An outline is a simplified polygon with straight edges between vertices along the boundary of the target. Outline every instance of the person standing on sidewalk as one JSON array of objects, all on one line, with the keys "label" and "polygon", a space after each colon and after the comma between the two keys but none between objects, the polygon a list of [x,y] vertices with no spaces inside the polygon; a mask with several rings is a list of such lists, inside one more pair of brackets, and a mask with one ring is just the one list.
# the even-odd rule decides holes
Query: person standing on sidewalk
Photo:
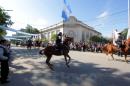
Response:
[{"label": "person standing on sidewalk", "polygon": [[9,71],[9,63],[8,65],[9,57],[9,53],[6,46],[6,40],[5,39],[1,39],[0,42],[0,56],[1,70],[1,76],[0,80],[1,84],[4,84],[9,82],[8,80],[7,82]]}]

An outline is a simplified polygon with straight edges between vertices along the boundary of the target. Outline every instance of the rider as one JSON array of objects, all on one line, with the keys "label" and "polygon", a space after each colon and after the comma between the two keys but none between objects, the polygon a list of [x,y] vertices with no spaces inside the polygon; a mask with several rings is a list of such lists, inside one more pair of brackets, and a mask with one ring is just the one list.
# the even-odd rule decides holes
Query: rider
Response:
[{"label": "rider", "polygon": [[118,46],[118,48],[121,48],[123,39],[123,35],[122,37],[121,33],[117,33],[119,34],[118,38],[116,42]]},{"label": "rider", "polygon": [[59,32],[56,37],[56,45],[57,45],[59,50],[61,53],[62,54],[63,53],[62,46],[62,32]]},{"label": "rider", "polygon": [[122,33],[117,33],[119,34],[118,38],[116,42],[118,47],[120,51],[119,51],[118,55],[121,55],[122,56],[121,52],[122,44],[122,43],[124,39],[122,35],[120,34]]}]

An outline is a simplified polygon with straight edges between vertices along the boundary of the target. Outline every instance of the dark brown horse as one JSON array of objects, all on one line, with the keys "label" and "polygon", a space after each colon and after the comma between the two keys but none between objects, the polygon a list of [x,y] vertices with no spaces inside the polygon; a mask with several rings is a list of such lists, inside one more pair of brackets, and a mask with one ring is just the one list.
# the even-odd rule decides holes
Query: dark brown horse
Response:
[{"label": "dark brown horse", "polygon": [[[45,49],[39,51],[41,52],[39,52],[42,56],[44,51],[44,55],[47,57],[46,62],[46,63],[49,67],[49,68],[53,70],[53,66],[50,62],[52,55],[56,55],[59,56],[64,55],[65,60],[67,68],[68,66],[69,68],[69,65],[71,58],[68,53],[69,53],[69,46],[72,41],[72,38],[68,37],[65,37],[65,40],[63,41],[62,50],[63,48],[63,53],[61,54],[62,53],[58,50],[56,50],[56,46],[51,46],[51,45],[46,47]],[[68,60],[67,58],[68,56]]]}]

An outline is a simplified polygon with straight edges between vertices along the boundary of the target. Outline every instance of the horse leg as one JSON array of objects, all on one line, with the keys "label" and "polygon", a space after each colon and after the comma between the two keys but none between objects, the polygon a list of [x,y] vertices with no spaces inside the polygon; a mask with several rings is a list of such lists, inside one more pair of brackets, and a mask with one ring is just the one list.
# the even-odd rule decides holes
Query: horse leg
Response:
[{"label": "horse leg", "polygon": [[68,67],[69,69],[69,66],[67,60],[67,55],[64,55],[65,60],[67,68]]},{"label": "horse leg", "polygon": [[114,59],[113,54],[112,52],[111,56],[114,61]]},{"label": "horse leg", "polygon": [[125,55],[125,62],[128,63],[127,56],[126,52]]},{"label": "horse leg", "polygon": [[70,63],[71,59],[71,58],[67,53],[67,57],[69,58],[68,65]]},{"label": "horse leg", "polygon": [[50,60],[52,56],[47,56],[46,63],[52,71],[53,69],[52,65],[53,66],[54,65],[50,64]]}]

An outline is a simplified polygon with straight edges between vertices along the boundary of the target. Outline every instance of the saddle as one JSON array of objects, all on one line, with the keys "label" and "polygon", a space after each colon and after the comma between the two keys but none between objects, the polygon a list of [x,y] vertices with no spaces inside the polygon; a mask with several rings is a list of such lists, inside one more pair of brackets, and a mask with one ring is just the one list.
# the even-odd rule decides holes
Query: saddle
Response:
[{"label": "saddle", "polygon": [[60,50],[59,46],[55,45],[53,47],[55,48],[53,49],[57,51]]}]

